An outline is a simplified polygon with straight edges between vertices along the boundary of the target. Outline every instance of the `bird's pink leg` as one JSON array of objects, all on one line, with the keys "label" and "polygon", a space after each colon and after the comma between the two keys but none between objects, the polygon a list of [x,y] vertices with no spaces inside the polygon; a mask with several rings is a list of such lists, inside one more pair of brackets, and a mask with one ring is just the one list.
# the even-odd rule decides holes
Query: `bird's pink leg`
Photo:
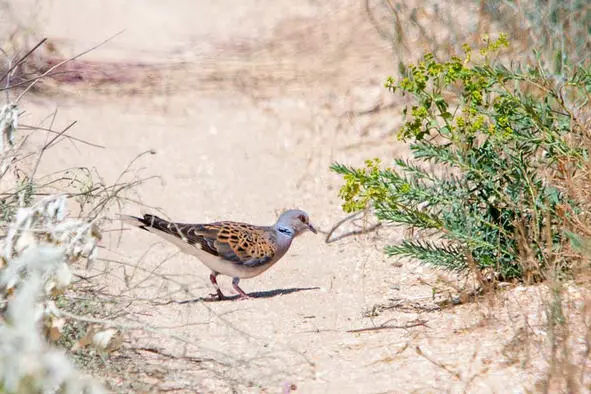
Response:
[{"label": "bird's pink leg", "polygon": [[252,298],[246,294],[239,286],[239,284],[240,278],[236,277],[234,277],[232,283],[234,288],[240,295],[240,300],[241,300],[247,299]]},{"label": "bird's pink leg", "polygon": [[210,275],[210,280],[211,282],[214,286],[216,290],[216,294],[211,294],[211,296],[213,296],[217,295],[217,296],[219,300],[223,300],[226,299],[226,296],[224,296],[220,289],[216,278],[218,274],[219,273],[212,272]]}]

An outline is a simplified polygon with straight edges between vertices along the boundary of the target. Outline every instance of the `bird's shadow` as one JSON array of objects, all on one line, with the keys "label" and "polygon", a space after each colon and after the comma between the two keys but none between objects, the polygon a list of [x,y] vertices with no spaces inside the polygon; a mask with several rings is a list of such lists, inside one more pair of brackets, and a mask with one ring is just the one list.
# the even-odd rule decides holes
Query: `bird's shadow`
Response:
[{"label": "bird's shadow", "polygon": [[[315,290],[319,290],[319,287],[308,287],[304,288],[296,288],[278,289],[265,291],[253,292],[247,295],[252,299],[257,299],[272,298],[279,295],[286,295],[292,293],[303,291]],[[200,297],[195,299],[179,301],[174,301],[174,303],[183,304],[198,302],[212,302],[235,301],[241,298],[239,295],[234,295],[232,296],[227,296],[221,300],[216,297],[218,296],[204,297]]]}]

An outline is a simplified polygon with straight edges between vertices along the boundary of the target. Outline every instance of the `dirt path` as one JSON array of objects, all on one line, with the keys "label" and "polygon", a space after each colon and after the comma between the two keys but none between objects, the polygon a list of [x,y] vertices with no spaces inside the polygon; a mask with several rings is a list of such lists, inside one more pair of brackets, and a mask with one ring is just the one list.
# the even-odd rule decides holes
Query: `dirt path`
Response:
[{"label": "dirt path", "polygon": [[[77,165],[94,167],[111,182],[131,160],[143,151],[156,151],[137,162],[134,175],[161,177],[138,186],[138,201],[163,210],[170,218],[191,222],[228,219],[264,224],[273,222],[280,210],[296,207],[306,210],[315,224],[325,231],[343,217],[337,193],[341,180],[327,169],[334,160],[357,165],[367,158],[405,153],[386,132],[400,121],[396,111],[370,115],[356,114],[393,100],[381,87],[386,76],[397,70],[388,45],[371,27],[359,2],[267,2],[261,1],[175,2],[174,8],[162,1],[103,1],[94,5],[68,0],[54,0],[38,10],[38,36],[49,36],[65,57],[78,52],[125,28],[121,35],[88,56],[89,61],[104,62],[104,70],[118,70],[117,62],[159,65],[148,69],[138,68],[122,85],[95,81],[61,86],[55,96],[32,96],[28,104],[32,114],[46,115],[48,106],[58,105],[60,121],[78,120],[76,136],[105,146],[104,151],[78,144],[63,144],[45,157],[45,171]],[[260,277],[242,282],[245,290],[258,296],[250,301],[156,305],[155,301],[185,300],[209,294],[208,269],[191,257],[175,253],[175,249],[140,231],[125,232],[120,243],[115,232],[108,235],[103,255],[135,265],[140,260],[142,270],[110,264],[108,293],[129,299],[129,318],[159,332],[131,331],[122,350],[113,355],[108,379],[114,391],[287,392],[315,393],[446,392],[522,392],[539,378],[539,364],[530,369],[520,368],[521,359],[509,360],[503,355],[526,315],[535,324],[542,312],[535,302],[523,311],[523,300],[535,296],[537,289],[517,290],[491,305],[473,304],[440,311],[430,296],[438,289],[437,274],[421,266],[385,258],[381,247],[401,237],[397,229],[385,229],[325,245],[323,237],[307,234],[298,239],[282,262]],[[131,203],[124,210],[135,215],[148,209]],[[380,330],[348,332],[383,325],[392,327]],[[224,278],[221,287],[230,293],[230,280]]]}]

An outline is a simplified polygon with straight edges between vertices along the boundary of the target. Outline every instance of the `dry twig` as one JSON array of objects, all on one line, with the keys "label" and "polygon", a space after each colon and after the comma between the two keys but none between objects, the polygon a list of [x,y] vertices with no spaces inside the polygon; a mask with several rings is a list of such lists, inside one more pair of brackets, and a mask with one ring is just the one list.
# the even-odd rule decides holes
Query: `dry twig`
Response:
[{"label": "dry twig", "polygon": [[375,327],[370,327],[358,329],[347,330],[347,332],[352,333],[356,333],[373,331],[377,331],[389,329],[406,329],[419,326],[426,326],[427,320],[417,320],[403,325],[382,325]]},{"label": "dry twig", "polygon": [[368,227],[355,230],[339,235],[333,238],[333,234],[339,227],[348,222],[353,221],[359,218],[359,216],[365,214],[365,212],[355,212],[338,221],[327,233],[326,231],[325,243],[330,243],[335,242],[346,237],[368,233],[376,230],[383,224],[380,222]]}]

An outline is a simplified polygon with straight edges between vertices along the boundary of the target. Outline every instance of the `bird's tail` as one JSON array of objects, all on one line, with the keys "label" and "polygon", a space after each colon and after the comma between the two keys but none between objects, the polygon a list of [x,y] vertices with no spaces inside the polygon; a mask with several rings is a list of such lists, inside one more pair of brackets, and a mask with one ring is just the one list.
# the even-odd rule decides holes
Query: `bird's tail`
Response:
[{"label": "bird's tail", "polygon": [[154,215],[149,214],[145,214],[142,218],[130,215],[120,215],[120,220],[130,225],[147,230],[149,228],[153,228],[161,230],[169,230],[171,222]]},{"label": "bird's tail", "polygon": [[184,253],[194,254],[195,250],[194,246],[186,241],[186,235],[183,231],[184,229],[182,224],[179,224],[165,220],[154,215],[146,214],[142,218],[129,215],[120,215],[120,220],[130,225],[155,234],[171,242],[179,247]]},{"label": "bird's tail", "polygon": [[120,220],[125,223],[135,227],[141,227],[145,226],[145,223],[143,218],[138,217],[130,215],[122,214],[123,215],[119,215],[119,220]]}]

